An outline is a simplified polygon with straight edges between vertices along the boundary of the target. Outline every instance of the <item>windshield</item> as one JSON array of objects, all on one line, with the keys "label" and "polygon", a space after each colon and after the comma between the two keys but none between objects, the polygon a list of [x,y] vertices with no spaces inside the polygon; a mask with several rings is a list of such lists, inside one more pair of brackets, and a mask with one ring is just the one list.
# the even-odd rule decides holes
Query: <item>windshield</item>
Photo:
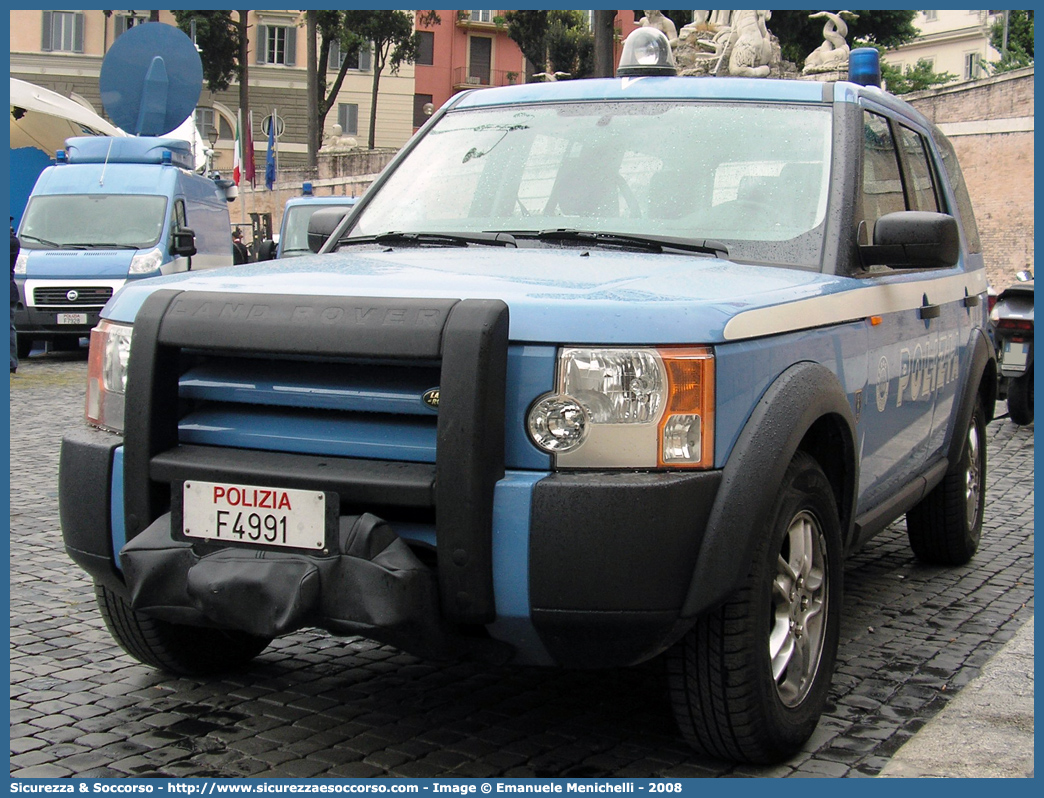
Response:
[{"label": "windshield", "polygon": [[629,235],[666,236],[724,241],[733,256],[773,263],[818,267],[826,209],[831,145],[831,115],[829,107],[698,102],[628,102],[499,107],[449,113],[423,138],[366,205],[349,235],[356,237],[395,232],[459,233],[544,231],[565,229]]},{"label": "windshield", "polygon": [[88,195],[39,195],[31,198],[24,215],[19,234],[23,244],[30,248],[72,247],[97,248],[127,248],[144,249],[157,245],[164,226],[167,199],[160,195],[131,195],[123,194],[103,195],[92,194]]}]

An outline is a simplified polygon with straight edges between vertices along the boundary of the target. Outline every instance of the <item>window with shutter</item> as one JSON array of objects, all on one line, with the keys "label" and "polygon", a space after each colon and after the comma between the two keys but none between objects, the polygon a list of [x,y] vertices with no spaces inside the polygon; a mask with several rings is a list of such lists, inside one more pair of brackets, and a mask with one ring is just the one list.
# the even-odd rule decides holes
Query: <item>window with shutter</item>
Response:
[{"label": "window with shutter", "polygon": [[353,103],[338,103],[338,124],[341,126],[343,135],[350,136],[354,136],[358,135],[358,105]]}]

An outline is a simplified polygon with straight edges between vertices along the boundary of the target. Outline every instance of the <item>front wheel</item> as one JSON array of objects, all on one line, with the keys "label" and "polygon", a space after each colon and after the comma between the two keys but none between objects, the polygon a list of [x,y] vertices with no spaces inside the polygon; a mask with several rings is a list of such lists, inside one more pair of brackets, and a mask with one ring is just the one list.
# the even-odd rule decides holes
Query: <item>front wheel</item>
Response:
[{"label": "front wheel", "polygon": [[177,675],[194,676],[220,673],[245,665],[267,647],[272,638],[258,637],[241,632],[189,626],[154,619],[137,612],[119,595],[102,585],[95,584],[96,602],[108,630],[124,651],[142,663]]},{"label": "front wheel", "polygon": [[694,627],[666,655],[670,696],[675,717],[684,737],[699,752],[715,758],[766,764],[782,761],[797,753],[814,731],[826,701],[837,652],[842,586],[841,531],[834,493],[818,462],[799,451],[788,467],[776,499],[770,524],[757,544],[748,576],[739,591],[720,607],[700,617]]},{"label": "front wheel", "polygon": [[981,403],[977,401],[967,429],[959,460],[948,471],[941,482],[906,514],[908,537],[915,556],[924,563],[953,566],[966,564],[977,551],[981,535],[986,485],[986,441],[985,416]]},{"label": "front wheel", "polygon": [[1033,397],[1033,370],[1032,365],[1024,375],[1010,381],[1007,400],[1009,415],[1012,422],[1018,425],[1028,425],[1034,421]]}]

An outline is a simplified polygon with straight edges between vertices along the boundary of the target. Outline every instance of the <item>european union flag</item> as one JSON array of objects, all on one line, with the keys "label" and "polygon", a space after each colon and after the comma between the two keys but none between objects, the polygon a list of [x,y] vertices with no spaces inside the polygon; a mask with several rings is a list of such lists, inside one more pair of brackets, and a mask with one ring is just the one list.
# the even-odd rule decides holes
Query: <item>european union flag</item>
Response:
[{"label": "european union flag", "polygon": [[275,154],[275,133],[278,118],[274,110],[269,119],[268,145],[265,176],[266,188],[271,191],[274,187],[276,171]]}]

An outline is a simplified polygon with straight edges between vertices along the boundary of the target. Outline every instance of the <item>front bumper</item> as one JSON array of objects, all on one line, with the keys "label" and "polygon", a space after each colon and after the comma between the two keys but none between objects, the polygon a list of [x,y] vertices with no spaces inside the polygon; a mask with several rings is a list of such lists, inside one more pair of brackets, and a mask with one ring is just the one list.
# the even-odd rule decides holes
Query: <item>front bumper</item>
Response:
[{"label": "front bumper", "polygon": [[[681,616],[705,529],[720,483],[720,473],[542,473],[509,471],[497,484],[493,497],[492,574],[497,617],[484,626],[490,636],[513,646],[516,662],[584,667],[607,667],[633,664],[654,657],[678,638],[692,622]],[[425,656],[460,650],[460,625],[444,611],[445,599],[439,600],[438,566],[459,553],[438,548],[436,565],[425,566],[414,556],[408,569],[414,587],[405,591],[392,580],[367,576],[369,566],[344,567],[345,548],[328,558],[302,553],[267,553],[259,560],[254,549],[231,548],[220,551],[174,540],[169,514],[163,514],[137,536],[128,536],[123,488],[122,437],[86,428],[68,433],[63,440],[59,473],[61,525],[67,553],[94,578],[125,596],[138,611],[182,623],[223,626],[263,634],[282,634],[304,626],[317,626],[338,634],[361,634]],[[288,487],[304,484],[340,492],[334,476],[308,481],[325,469],[308,469],[308,457],[203,447],[178,447],[152,459],[152,477],[175,486],[188,477]],[[423,504],[429,486],[420,465],[413,481],[400,482],[396,492]],[[371,470],[370,489],[375,508],[383,502],[382,463],[355,463]],[[277,560],[283,577],[276,588],[256,576]],[[403,540],[416,546],[416,536],[391,524],[383,527],[400,548]],[[201,590],[201,574],[223,574],[224,590]],[[350,601],[354,616],[339,603],[345,595],[365,596]],[[142,549],[157,565],[141,570]]]}]

